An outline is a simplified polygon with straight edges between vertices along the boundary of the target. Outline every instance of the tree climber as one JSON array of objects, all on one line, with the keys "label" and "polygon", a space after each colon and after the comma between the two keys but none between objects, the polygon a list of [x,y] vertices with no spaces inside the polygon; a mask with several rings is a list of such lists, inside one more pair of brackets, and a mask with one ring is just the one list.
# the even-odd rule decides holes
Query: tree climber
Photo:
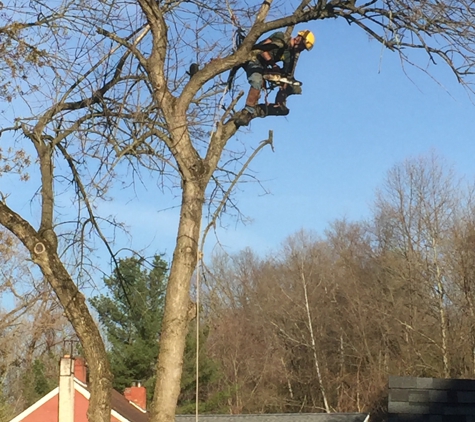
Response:
[{"label": "tree climber", "polygon": [[[294,84],[293,75],[299,54],[304,50],[311,50],[315,42],[315,36],[310,30],[298,31],[298,36],[292,38],[286,43],[284,32],[276,32],[262,42],[257,44],[253,48],[255,57],[244,65],[249,83],[251,86],[246,101],[246,107],[234,117],[237,126],[247,126],[253,117],[263,117],[267,115],[286,115],[290,112],[286,105],[286,98],[293,94],[301,94],[302,90],[299,83]],[[276,95],[275,103],[269,104],[258,104],[261,91],[265,86],[265,79],[271,75],[279,75],[286,78],[287,83],[278,83],[279,90]],[[282,68],[278,66],[277,62],[283,62]]]}]

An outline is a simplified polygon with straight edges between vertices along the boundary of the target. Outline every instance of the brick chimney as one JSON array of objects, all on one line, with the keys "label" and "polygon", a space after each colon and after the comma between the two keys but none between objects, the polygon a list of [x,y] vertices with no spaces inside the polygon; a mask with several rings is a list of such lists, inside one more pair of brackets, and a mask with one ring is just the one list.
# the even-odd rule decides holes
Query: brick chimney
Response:
[{"label": "brick chimney", "polygon": [[125,398],[136,405],[145,412],[146,410],[146,388],[137,383],[137,385],[124,389],[124,394]]},{"label": "brick chimney", "polygon": [[81,357],[77,357],[75,358],[74,359],[74,377],[79,381],[85,384],[86,384],[87,378],[87,367],[85,361],[85,359]]}]

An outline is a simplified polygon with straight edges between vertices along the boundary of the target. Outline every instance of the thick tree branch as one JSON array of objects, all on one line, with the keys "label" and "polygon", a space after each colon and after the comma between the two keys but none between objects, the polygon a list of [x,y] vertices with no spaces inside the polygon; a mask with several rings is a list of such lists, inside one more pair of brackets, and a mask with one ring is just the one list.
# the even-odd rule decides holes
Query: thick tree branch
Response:
[{"label": "thick tree branch", "polygon": [[112,377],[108,363],[106,351],[99,332],[94,320],[89,312],[84,295],[80,292],[59,258],[55,249],[25,220],[7,206],[4,200],[0,200],[0,223],[17,237],[29,251],[33,260],[40,268],[44,276],[55,291],[67,317],[73,326],[84,349],[85,356],[91,370],[91,404],[89,410],[89,420],[102,420],[101,415],[104,409],[109,410],[105,412],[110,415],[110,398],[112,383]]}]

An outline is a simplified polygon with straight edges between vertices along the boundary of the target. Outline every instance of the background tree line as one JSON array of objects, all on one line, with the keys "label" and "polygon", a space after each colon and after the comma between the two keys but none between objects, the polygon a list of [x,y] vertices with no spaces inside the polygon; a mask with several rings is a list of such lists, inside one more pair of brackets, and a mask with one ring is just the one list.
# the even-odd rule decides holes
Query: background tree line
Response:
[{"label": "background tree line", "polygon": [[475,220],[473,198],[473,185],[459,180],[446,163],[434,154],[409,160],[391,169],[376,195],[370,219],[361,222],[335,221],[321,237],[304,230],[290,236],[275,252],[261,258],[248,249],[234,255],[216,256],[207,277],[206,320],[210,328],[207,345],[208,355],[219,363],[222,373],[216,388],[229,392],[228,407],[231,412],[297,412],[374,410],[385,404],[385,391],[388,375],[400,375],[473,378],[475,374],[474,299],[475,277]]},{"label": "background tree line", "polygon": [[[200,412],[232,413],[350,411],[369,411],[384,407],[387,375],[400,375],[473,378],[475,374],[475,220],[472,184],[461,181],[443,160],[433,154],[409,160],[392,168],[376,194],[371,217],[362,222],[334,221],[322,237],[304,230],[290,236],[273,252],[262,258],[248,249],[233,255],[216,254],[205,273],[199,341],[201,345],[199,390]],[[115,387],[120,391],[136,380],[148,386],[154,385],[154,365],[160,344],[160,329],[168,267],[162,256],[156,256],[150,264],[134,256],[121,260],[117,270],[104,279],[107,293],[90,299],[97,312],[107,341]],[[54,308],[48,309],[49,320],[37,317],[50,303],[47,296],[33,306],[18,302],[17,312],[23,311],[22,320],[30,323],[30,334],[18,338],[19,347],[12,351],[12,341],[0,343],[0,354],[9,357],[9,369],[2,365],[4,404],[23,408],[50,386],[43,383],[45,370],[53,372],[52,360],[57,329],[51,330]],[[192,323],[188,335],[178,412],[194,412],[195,390],[196,334]],[[35,377],[36,393],[22,387],[27,373]],[[14,322],[2,328],[2,340],[19,328]],[[5,271],[2,278],[3,292],[9,285]],[[1,249],[2,259],[7,256],[7,249]],[[12,241],[3,236],[3,244]]]}]

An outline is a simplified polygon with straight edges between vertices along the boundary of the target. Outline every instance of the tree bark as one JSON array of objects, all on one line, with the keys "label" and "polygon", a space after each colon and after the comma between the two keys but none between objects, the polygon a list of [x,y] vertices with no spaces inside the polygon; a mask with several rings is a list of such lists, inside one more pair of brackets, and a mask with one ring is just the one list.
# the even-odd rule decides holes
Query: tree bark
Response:
[{"label": "tree bark", "polygon": [[189,298],[190,282],[197,263],[199,249],[198,244],[204,197],[204,188],[196,181],[191,182],[183,181],[182,203],[177,240],[168,282],[162,330],[159,342],[160,348],[157,366],[157,376],[154,403],[151,413],[151,422],[169,422],[174,420],[176,407],[180,390],[184,350],[189,321],[195,316],[194,305]]},{"label": "tree bark", "polygon": [[40,268],[43,274],[54,290],[64,310],[66,316],[71,323],[81,343],[90,371],[90,384],[91,398],[88,410],[88,420],[92,422],[110,422],[110,401],[112,385],[112,375],[110,371],[106,350],[97,326],[88,309],[84,295],[80,292],[59,258],[55,248],[44,238],[24,219],[8,207],[4,201],[0,201],[0,223],[15,235],[30,252],[32,259]]},{"label": "tree bark", "polygon": [[302,269],[300,276],[304,293],[305,307],[306,314],[311,343],[312,353],[313,351],[314,364],[320,389],[325,410],[329,414],[331,411],[327,398],[319,361],[318,356],[315,337],[313,327],[313,325],[310,308],[307,287],[307,282]]}]

